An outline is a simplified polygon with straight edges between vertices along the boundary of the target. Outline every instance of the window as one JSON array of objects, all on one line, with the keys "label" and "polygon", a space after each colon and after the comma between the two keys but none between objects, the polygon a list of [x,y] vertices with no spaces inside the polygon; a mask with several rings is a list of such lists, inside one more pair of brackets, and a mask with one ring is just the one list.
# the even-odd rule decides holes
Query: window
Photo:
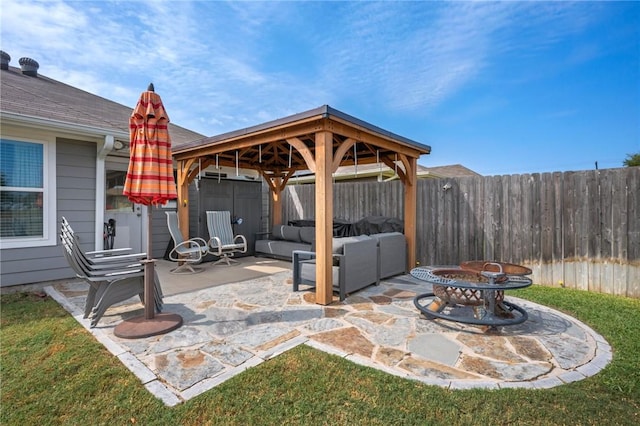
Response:
[{"label": "window", "polygon": [[129,197],[123,195],[123,191],[127,173],[126,171],[108,171],[106,181],[107,186],[106,191],[106,208],[107,212],[119,211],[122,212],[134,212],[134,204],[127,198]]},{"label": "window", "polygon": [[47,245],[55,245],[55,239],[55,208],[51,193],[54,187],[49,189],[47,185],[55,184],[55,174],[51,177],[55,158],[51,151],[53,145],[43,142],[7,139],[3,138],[0,141],[0,239],[3,248],[23,247]]}]

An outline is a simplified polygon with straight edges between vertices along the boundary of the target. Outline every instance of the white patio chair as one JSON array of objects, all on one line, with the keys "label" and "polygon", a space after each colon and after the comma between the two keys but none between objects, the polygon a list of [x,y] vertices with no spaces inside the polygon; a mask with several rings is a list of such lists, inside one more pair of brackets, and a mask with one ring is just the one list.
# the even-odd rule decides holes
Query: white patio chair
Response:
[{"label": "white patio chair", "polygon": [[233,262],[238,263],[238,261],[231,258],[237,253],[246,253],[247,249],[247,241],[244,235],[234,235],[232,227],[230,211],[206,211],[207,223],[210,239],[208,243],[212,254],[221,258],[213,264],[224,262],[229,266]]},{"label": "white patio chair", "polygon": [[169,272],[177,274],[182,273],[195,273],[202,272],[204,268],[194,268],[193,265],[201,263],[203,259],[209,252],[209,248],[207,242],[203,239],[198,237],[194,237],[187,240],[184,239],[179,227],[177,212],[170,211],[166,212],[167,218],[167,222],[168,228],[174,243],[174,247],[169,254],[169,259],[175,262],[180,262],[179,266]]}]

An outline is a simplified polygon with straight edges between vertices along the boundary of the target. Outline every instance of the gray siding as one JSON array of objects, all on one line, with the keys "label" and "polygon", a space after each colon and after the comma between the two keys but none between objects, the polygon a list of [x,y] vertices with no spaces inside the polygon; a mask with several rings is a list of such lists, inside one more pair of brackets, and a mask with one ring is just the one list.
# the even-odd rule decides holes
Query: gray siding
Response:
[{"label": "gray siding", "polygon": [[[56,216],[58,225],[63,215],[69,220],[79,237],[83,250],[94,250],[95,200],[96,144],[58,138],[56,150],[57,208]],[[1,250],[2,267],[0,284],[2,287],[68,278],[75,276],[63,255],[59,242],[56,246],[23,248]]]},{"label": "gray siding", "polygon": [[[152,209],[152,246],[153,244],[152,255],[154,259],[163,259],[170,242],[171,238],[167,225],[167,218],[165,212],[168,211],[175,211],[176,209],[172,208],[154,207]],[[142,251],[146,251],[146,246],[144,246]]]}]

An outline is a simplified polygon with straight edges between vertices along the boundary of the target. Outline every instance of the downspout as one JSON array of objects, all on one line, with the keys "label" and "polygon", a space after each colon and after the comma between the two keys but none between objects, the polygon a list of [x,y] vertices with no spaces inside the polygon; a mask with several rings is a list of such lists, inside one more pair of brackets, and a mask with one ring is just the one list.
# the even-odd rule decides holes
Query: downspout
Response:
[{"label": "downspout", "polygon": [[104,142],[103,144],[97,146],[96,171],[96,180],[95,219],[95,250],[103,250],[104,232],[104,221],[106,190],[106,158],[113,150],[115,139],[113,135],[105,135]]}]

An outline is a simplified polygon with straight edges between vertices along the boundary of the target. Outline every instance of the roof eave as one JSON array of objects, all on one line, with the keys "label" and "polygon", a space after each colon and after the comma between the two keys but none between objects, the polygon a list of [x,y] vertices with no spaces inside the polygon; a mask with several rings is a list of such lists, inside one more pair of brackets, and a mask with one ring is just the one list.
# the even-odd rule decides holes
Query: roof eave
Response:
[{"label": "roof eave", "polygon": [[55,130],[61,130],[70,133],[85,135],[98,136],[102,137],[108,135],[112,136],[117,139],[129,140],[129,133],[121,131],[96,127],[50,119],[4,111],[0,111],[0,120],[8,124],[27,125],[40,128],[45,128]]},{"label": "roof eave", "polygon": [[294,125],[300,123],[307,122],[319,119],[332,119],[363,128],[367,131],[410,147],[422,154],[429,154],[431,151],[431,147],[393,133],[385,130],[335,109],[327,105],[282,118],[242,129],[190,142],[173,149],[173,154],[175,155],[190,151],[197,148],[225,141],[232,140],[251,135],[255,135],[276,130],[280,127],[285,127]]}]

